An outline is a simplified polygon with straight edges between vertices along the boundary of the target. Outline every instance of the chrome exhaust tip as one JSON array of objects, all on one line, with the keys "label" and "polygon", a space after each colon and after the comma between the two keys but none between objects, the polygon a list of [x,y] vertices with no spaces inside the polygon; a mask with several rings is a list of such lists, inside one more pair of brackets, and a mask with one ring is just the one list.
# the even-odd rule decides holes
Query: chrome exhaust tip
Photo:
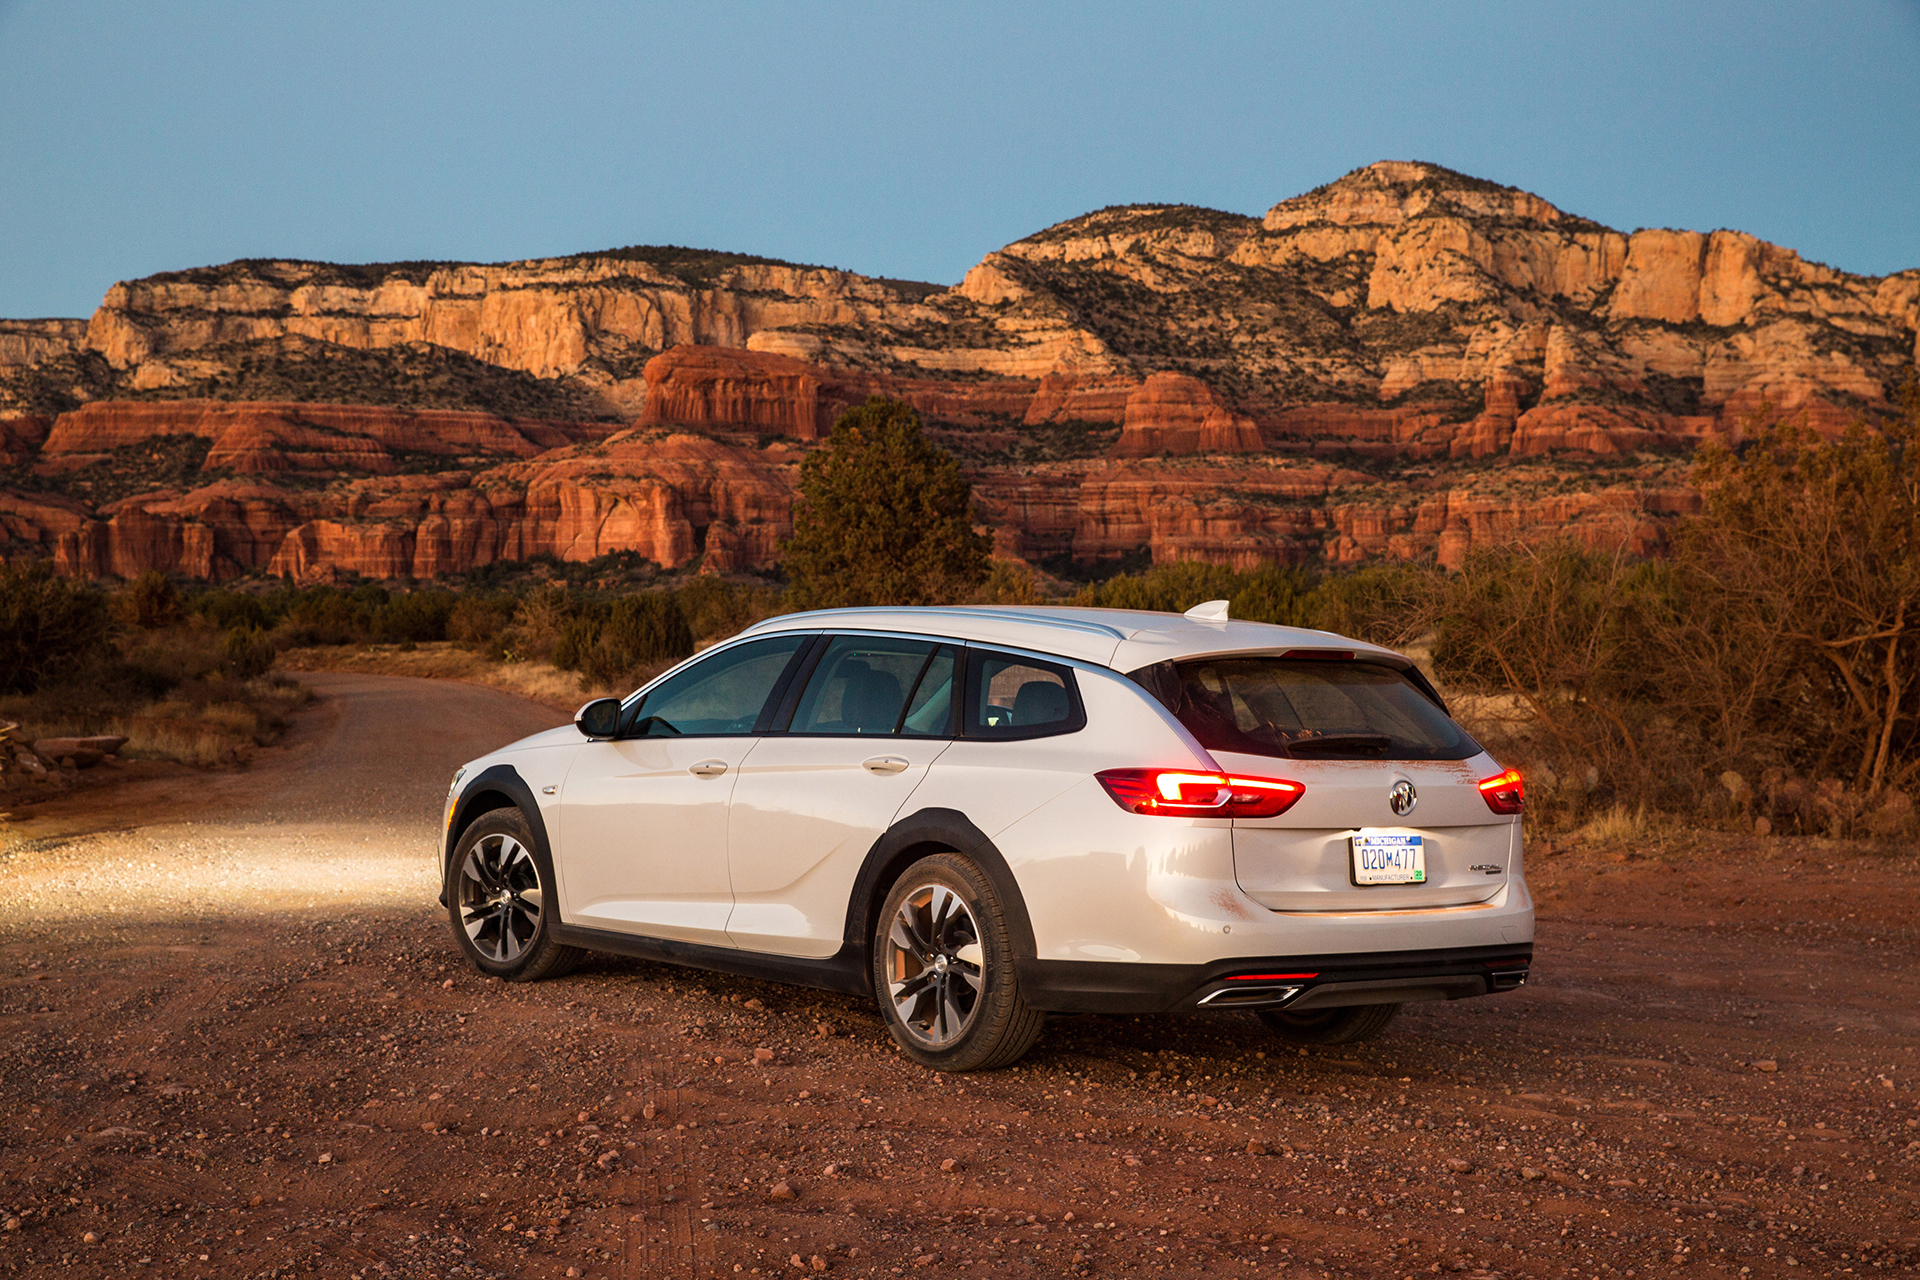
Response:
[{"label": "chrome exhaust tip", "polygon": [[1289,986],[1225,986],[1209,993],[1198,1001],[1199,1006],[1213,1008],[1239,1008],[1283,1004],[1297,996],[1303,988],[1297,985]]}]

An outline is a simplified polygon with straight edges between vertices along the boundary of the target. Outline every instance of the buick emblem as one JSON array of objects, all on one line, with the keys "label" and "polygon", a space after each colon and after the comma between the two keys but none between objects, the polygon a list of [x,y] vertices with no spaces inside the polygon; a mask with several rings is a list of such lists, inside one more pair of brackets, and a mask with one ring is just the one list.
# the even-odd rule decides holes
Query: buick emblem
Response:
[{"label": "buick emblem", "polygon": [[1395,783],[1389,793],[1389,806],[1395,814],[1403,817],[1411,813],[1417,804],[1417,795],[1414,785],[1409,781],[1403,779]]}]

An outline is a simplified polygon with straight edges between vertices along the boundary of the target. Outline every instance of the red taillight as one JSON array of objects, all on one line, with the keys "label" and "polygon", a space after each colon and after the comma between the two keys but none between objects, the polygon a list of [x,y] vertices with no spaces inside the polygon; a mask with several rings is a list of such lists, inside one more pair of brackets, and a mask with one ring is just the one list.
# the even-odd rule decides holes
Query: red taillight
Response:
[{"label": "red taillight", "polygon": [[1286,780],[1235,776],[1209,772],[1161,769],[1115,769],[1095,775],[1116,803],[1130,812],[1162,816],[1252,818],[1274,817],[1286,811],[1304,792],[1303,784]]},{"label": "red taillight", "polygon": [[1232,975],[1226,980],[1231,981],[1264,981],[1287,980],[1305,980],[1317,977],[1317,972],[1310,973],[1274,974],[1252,974]]},{"label": "red taillight", "polygon": [[1480,781],[1478,787],[1490,809],[1497,814],[1520,814],[1524,807],[1524,782],[1517,770],[1509,769],[1499,774]]}]

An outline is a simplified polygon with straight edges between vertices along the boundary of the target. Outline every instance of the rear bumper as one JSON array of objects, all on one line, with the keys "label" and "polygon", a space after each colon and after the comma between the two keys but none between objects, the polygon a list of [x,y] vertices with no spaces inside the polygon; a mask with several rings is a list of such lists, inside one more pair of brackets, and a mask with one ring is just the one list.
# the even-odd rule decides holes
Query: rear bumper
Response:
[{"label": "rear bumper", "polygon": [[1463,998],[1514,989],[1525,983],[1532,956],[1531,944],[1433,950],[1308,956],[1234,957],[1204,964],[1184,965],[1089,961],[1030,960],[1018,962],[1018,976],[1023,996],[1033,1008],[1064,1013],[1149,1013],[1266,1008],[1301,1010],[1358,1005]]}]

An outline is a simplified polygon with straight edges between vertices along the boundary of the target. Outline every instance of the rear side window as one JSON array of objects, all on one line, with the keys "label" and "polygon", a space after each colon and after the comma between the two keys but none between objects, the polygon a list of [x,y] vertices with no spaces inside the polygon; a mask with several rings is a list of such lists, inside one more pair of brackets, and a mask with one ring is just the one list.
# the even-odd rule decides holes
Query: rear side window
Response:
[{"label": "rear side window", "polygon": [[968,659],[965,734],[970,737],[1017,739],[1075,732],[1084,727],[1086,720],[1070,668],[1023,657],[980,650],[970,650]]},{"label": "rear side window", "polygon": [[753,641],[723,649],[690,665],[652,689],[627,712],[628,720],[623,736],[632,737],[739,735],[753,732],[769,700],[797,656],[814,637],[803,634]]},{"label": "rear side window", "polygon": [[1385,665],[1356,661],[1322,661],[1259,657],[1233,657],[1158,664],[1131,676],[1156,696],[1207,749],[1280,758],[1362,760],[1452,760],[1469,758],[1480,751],[1479,745],[1403,673]]},{"label": "rear side window", "polygon": [[946,735],[951,720],[953,648],[928,641],[877,637],[837,636],[830,641],[816,666],[787,732],[808,735]]}]

